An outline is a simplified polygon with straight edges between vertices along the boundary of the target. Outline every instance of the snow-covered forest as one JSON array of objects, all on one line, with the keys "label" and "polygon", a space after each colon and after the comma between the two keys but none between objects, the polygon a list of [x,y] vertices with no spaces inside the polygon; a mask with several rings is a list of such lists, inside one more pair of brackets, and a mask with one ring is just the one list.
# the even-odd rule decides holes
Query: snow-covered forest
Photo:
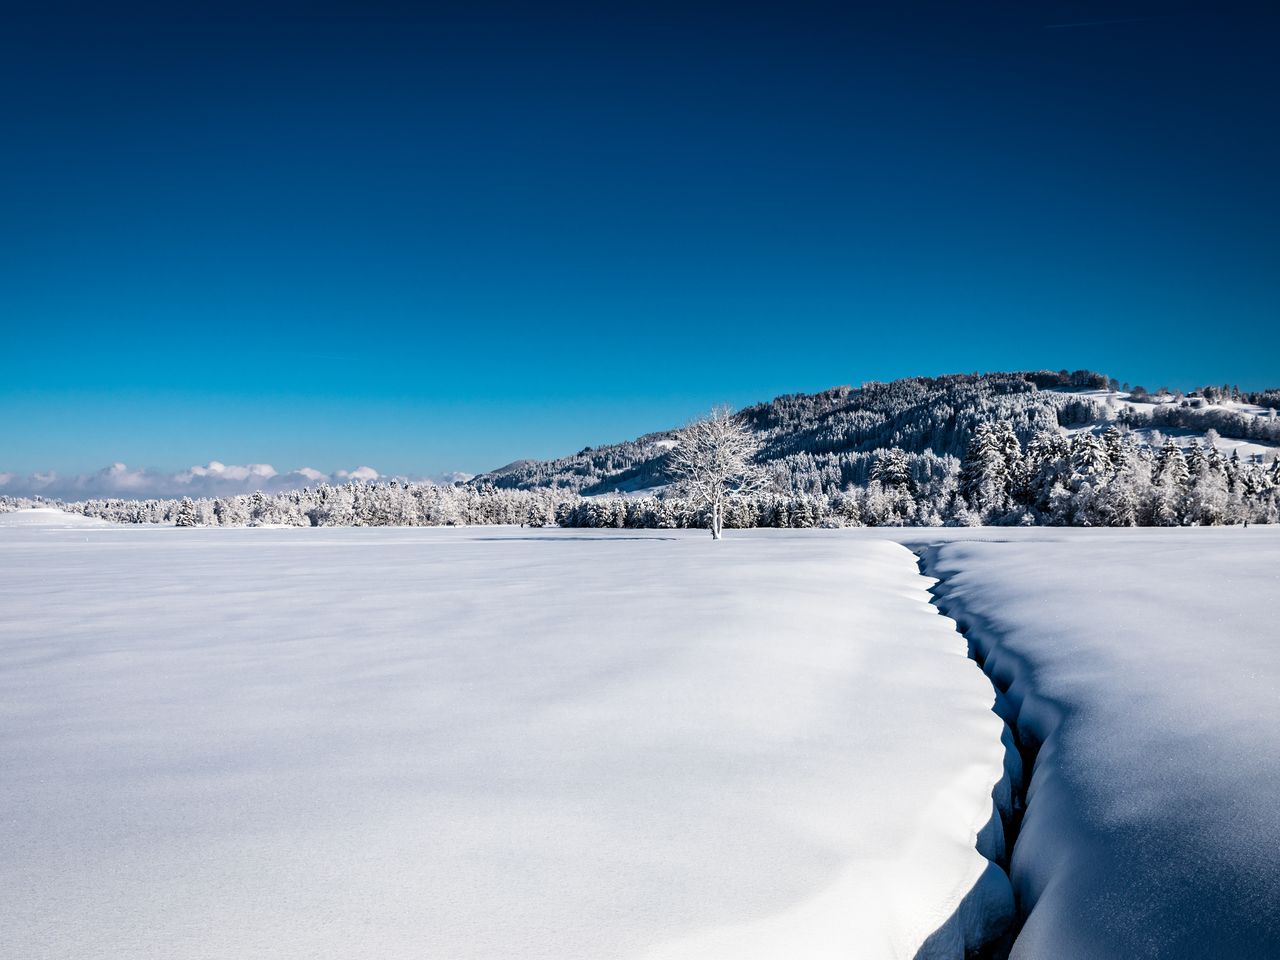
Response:
[{"label": "snow-covered forest", "polygon": [[[1188,396],[1124,385],[1087,370],[909,379],[784,397],[739,412],[759,443],[758,465],[770,481],[764,488],[734,498],[723,507],[726,528],[777,527],[1017,524],[1096,526],[1159,526],[1273,523],[1280,519],[1280,434],[1275,391],[1247,395],[1231,387],[1207,387]],[[400,480],[322,484],[293,491],[221,497],[135,500],[97,499],[58,505],[77,513],[118,522],[221,526],[455,526],[485,524],[633,528],[705,527],[707,507],[667,489],[678,431],[669,431],[551,461],[520,463],[450,486]],[[1,502],[11,508],[38,502],[9,497]]]}]

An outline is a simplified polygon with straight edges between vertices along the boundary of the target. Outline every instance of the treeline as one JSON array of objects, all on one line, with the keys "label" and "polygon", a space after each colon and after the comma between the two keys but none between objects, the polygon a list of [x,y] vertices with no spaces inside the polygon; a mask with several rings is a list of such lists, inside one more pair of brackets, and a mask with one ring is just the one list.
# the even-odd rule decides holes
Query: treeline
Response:
[{"label": "treeline", "polygon": [[1244,402],[1280,410],[1280,389],[1267,389],[1265,390],[1239,394]]},{"label": "treeline", "polygon": [[1275,409],[1280,407],[1280,389],[1272,388],[1256,391],[1241,391],[1238,385],[1224,384],[1220,386],[1214,385],[1205,386],[1192,393],[1197,394],[1210,403],[1220,403],[1228,401],[1242,402]]},{"label": "treeline", "polygon": [[1274,523],[1280,518],[1280,460],[1265,463],[1222,455],[1210,438],[1197,442],[1186,452],[1170,437],[1157,448],[1136,441],[1133,434],[1114,424],[1100,434],[1084,430],[1069,438],[1057,432],[1038,433],[1024,448],[1009,424],[984,424],[970,443],[959,474],[959,504],[952,517],[961,522],[1101,526],[1157,526]]},{"label": "treeline", "polygon": [[[1013,421],[978,424],[961,459],[893,448],[865,454],[846,454],[820,468],[809,453],[800,465],[773,464],[779,478],[773,490],[732,502],[725,517],[726,527],[826,527],[896,525],[990,525],[1164,526],[1280,522],[1280,458],[1267,463],[1223,454],[1209,438],[1185,450],[1169,437],[1153,448],[1122,424],[1113,424],[1100,434],[1086,428],[1069,437],[1057,429],[1041,430],[1023,444]],[[75,503],[3,499],[0,506],[55,505],[77,513],[123,523],[171,523],[181,526],[458,526],[484,524],[559,525],[569,527],[658,528],[704,527],[707,517],[688,502],[674,495],[584,497],[565,489],[514,490],[488,485],[452,485],[390,481],[324,485],[286,493],[176,500],[91,500]],[[812,469],[830,469],[803,491],[788,489],[786,479]]]},{"label": "treeline", "polygon": [[[937,477],[921,471],[922,457],[894,448],[875,454],[866,485],[834,494],[764,495],[737,502],[726,515],[726,527],[878,526],[883,525],[983,525],[1166,526],[1280,522],[1280,458],[1268,464],[1223,455],[1209,440],[1183,451],[1170,437],[1157,448],[1138,442],[1132,433],[1115,424],[1099,434],[1085,429],[1069,437],[1056,430],[1039,432],[1024,447],[1010,422],[980,424],[957,468]],[[630,499],[604,497],[564,503],[558,516],[561,525],[599,527],[665,527],[702,526],[701,519],[679,502],[650,497]]]},{"label": "treeline", "polygon": [[1153,427],[1159,429],[1180,429],[1204,433],[1213,429],[1221,436],[1269,444],[1280,444],[1280,418],[1273,407],[1269,415],[1263,416],[1243,411],[1217,408],[1203,409],[1180,403],[1160,403],[1152,406],[1150,410],[1127,408],[1118,413],[1117,418],[1120,422],[1135,427]]},{"label": "treeline", "polygon": [[357,526],[460,526],[494,524],[554,524],[559,506],[574,495],[550,490],[524,491],[391,480],[386,482],[352,482],[270,494],[261,492],[227,497],[135,500],[95,499],[71,503],[57,501],[8,499],[9,506],[56,506],[68,511],[121,523],[172,523],[179,526]]}]

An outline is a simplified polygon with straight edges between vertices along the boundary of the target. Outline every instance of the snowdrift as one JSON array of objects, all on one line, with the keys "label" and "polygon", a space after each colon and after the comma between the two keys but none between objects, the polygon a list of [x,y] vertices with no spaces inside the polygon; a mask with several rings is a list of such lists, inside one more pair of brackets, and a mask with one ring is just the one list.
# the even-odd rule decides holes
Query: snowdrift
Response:
[{"label": "snowdrift", "polygon": [[1280,817],[1275,802],[1280,793],[1280,633],[1275,614],[1280,602],[1280,529],[1058,532],[1034,542],[1025,531],[1008,531],[1009,542],[956,542],[924,550],[928,572],[940,578],[939,605],[959,622],[1000,694],[998,708],[1016,734],[1020,750],[1009,754],[1013,794],[1025,789],[1026,810],[1005,811],[1020,823],[1010,865],[1013,885],[1025,923],[1013,947],[1013,960],[1170,958],[1181,957],[1264,960],[1280,953]]}]

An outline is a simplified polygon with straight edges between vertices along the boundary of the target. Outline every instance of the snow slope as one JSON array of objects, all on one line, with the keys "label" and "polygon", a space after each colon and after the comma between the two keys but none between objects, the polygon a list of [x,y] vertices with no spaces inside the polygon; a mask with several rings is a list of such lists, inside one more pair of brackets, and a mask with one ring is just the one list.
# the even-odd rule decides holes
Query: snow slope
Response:
[{"label": "snow slope", "polygon": [[493,529],[260,530],[91,527],[0,515],[0,887],[6,891],[0,927],[7,957],[38,958],[591,958],[912,957],[931,932],[931,955],[957,957],[977,926],[999,927],[1012,908],[1007,879],[975,850],[1004,761],[992,692],[950,621],[936,613],[910,551],[894,543],[832,537],[739,535],[716,545],[697,531],[672,536]]},{"label": "snow slope", "polygon": [[114,526],[105,520],[87,517],[53,508],[35,508],[4,512],[0,512],[0,527],[17,528],[76,528],[87,527],[108,528]]},{"label": "snow slope", "polygon": [[[1110,400],[1117,410],[1127,410],[1148,414],[1156,407],[1178,403],[1173,397],[1163,398],[1152,397],[1135,401],[1130,393],[1118,391],[1113,393],[1105,390],[1061,390],[1060,392],[1105,402]],[[1227,457],[1235,453],[1242,459],[1256,458],[1265,463],[1275,458],[1280,448],[1272,444],[1229,437],[1218,437],[1213,445]],[[1270,415],[1270,408],[1228,400],[1217,404],[1202,403],[1195,412],[1207,412],[1216,410],[1252,415],[1264,419]],[[1204,444],[1206,433],[1195,430],[1158,426],[1154,431],[1164,438],[1171,438],[1184,450]],[[1087,425],[1062,429],[1062,433],[1070,435],[1084,431],[1100,433],[1111,423],[1105,420]],[[1153,443],[1153,427],[1137,427],[1129,430],[1139,443],[1158,446],[1159,442]]]},{"label": "snow slope", "polygon": [[1014,960],[1173,958],[1189,957],[1258,960],[1280,956],[1280,626],[1280,529],[1255,527],[1181,530],[968,532],[1006,542],[954,542],[927,552],[929,570],[941,579],[941,605],[966,628],[989,674],[1006,693],[1000,705],[1021,735],[1024,757],[1035,760],[1027,810],[1012,856],[1012,876],[1021,909],[1031,911],[1013,949]]}]

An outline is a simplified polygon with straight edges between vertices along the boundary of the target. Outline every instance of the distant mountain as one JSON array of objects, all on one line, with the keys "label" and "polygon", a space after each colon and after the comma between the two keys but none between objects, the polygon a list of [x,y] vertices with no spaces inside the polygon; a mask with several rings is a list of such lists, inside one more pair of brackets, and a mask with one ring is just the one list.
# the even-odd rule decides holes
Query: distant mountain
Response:
[{"label": "distant mountain", "polygon": [[[919,484],[927,484],[953,473],[980,423],[1007,421],[1024,444],[1042,430],[1074,431],[1117,423],[1139,432],[1157,428],[1169,435],[1199,438],[1212,428],[1223,438],[1236,438],[1244,456],[1280,443],[1280,432],[1269,409],[1258,402],[1280,405],[1280,391],[1243,395],[1229,387],[1210,387],[1184,398],[1167,392],[1152,396],[1140,387],[1129,390],[1097,371],[1038,371],[952,375],[838,387],[812,394],[788,394],[740,411],[746,422],[762,436],[762,460],[775,475],[779,489],[796,494],[830,494],[867,482],[877,450],[902,449]],[[551,460],[521,460],[473,478],[471,484],[508,489],[559,489],[591,495],[652,489],[667,484],[666,454],[677,436],[673,428]]]}]

